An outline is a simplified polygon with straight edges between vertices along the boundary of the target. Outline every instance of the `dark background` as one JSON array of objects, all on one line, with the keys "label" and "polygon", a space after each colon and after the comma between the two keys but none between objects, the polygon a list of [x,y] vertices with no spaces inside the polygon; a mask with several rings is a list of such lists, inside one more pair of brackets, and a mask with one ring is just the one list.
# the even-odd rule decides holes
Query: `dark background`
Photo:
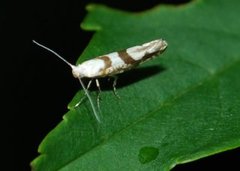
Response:
[{"label": "dark background", "polygon": [[[75,63],[77,59],[90,40],[93,33],[80,30],[80,24],[86,14],[85,7],[90,2],[106,4],[111,7],[134,12],[148,9],[160,3],[167,3],[177,6],[189,2],[185,0],[178,1],[174,0],[150,1],[141,2],[136,0],[126,2],[118,1],[110,2],[106,0],[100,1],[87,1],[75,0],[69,1],[54,0],[50,1],[35,1],[27,2],[19,1],[15,2],[9,1],[2,5],[1,25],[2,41],[3,42],[1,59],[3,78],[3,84],[2,93],[6,103],[2,105],[2,116],[7,116],[1,119],[2,131],[6,136],[1,140],[7,144],[7,146],[2,146],[2,151],[8,151],[2,156],[8,161],[2,163],[6,164],[7,170],[30,170],[29,164],[34,158],[38,156],[37,150],[38,146],[47,133],[55,127],[62,119],[63,114],[67,112],[67,105],[79,88],[79,83],[72,76],[70,68],[51,54],[33,44],[30,40],[35,39],[56,51],[72,63]],[[240,168],[238,165],[240,150],[236,149],[186,164],[177,166],[172,170],[201,170],[220,169],[227,166],[229,170],[237,170]]]}]

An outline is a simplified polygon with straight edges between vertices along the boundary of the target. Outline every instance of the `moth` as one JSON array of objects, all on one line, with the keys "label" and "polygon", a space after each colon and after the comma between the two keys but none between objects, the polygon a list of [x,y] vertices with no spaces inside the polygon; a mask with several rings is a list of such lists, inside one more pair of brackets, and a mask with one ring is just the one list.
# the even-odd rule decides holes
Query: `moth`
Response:
[{"label": "moth", "polygon": [[[41,44],[34,40],[33,39],[33,43],[53,53],[54,54],[72,68],[72,73],[74,77],[78,79],[90,103],[95,117],[98,122],[100,122],[100,117],[99,117],[95,106],[88,91],[91,81],[89,83],[87,88],[82,81],[82,78],[86,78],[95,79],[97,87],[100,89],[100,85],[98,79],[98,78],[103,77],[116,77],[116,75],[122,73],[135,67],[142,63],[154,58],[165,51],[168,45],[166,41],[162,39],[158,39],[143,44],[131,47],[126,49],[93,58],[82,63],[77,65],[74,65],[70,63],[53,50]],[[113,88],[115,93],[116,87],[116,78],[113,83]]]}]

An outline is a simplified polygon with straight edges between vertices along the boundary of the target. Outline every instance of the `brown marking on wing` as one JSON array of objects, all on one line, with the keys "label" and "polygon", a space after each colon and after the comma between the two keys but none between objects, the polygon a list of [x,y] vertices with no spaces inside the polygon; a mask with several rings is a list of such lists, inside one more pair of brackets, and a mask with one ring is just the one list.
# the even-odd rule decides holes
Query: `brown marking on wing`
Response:
[{"label": "brown marking on wing", "polygon": [[150,54],[148,54],[142,57],[144,58],[140,59],[140,63],[143,63],[144,62],[152,59],[161,53],[162,52],[158,51]]},{"label": "brown marking on wing", "polygon": [[132,58],[127,52],[126,50],[122,50],[122,51],[117,52],[119,56],[124,62],[126,64],[130,64],[134,65],[137,61]]},{"label": "brown marking on wing", "polygon": [[104,76],[108,74],[107,69],[111,67],[112,67],[112,63],[111,59],[107,56],[101,56],[96,58],[103,60],[105,65],[104,68],[103,68],[98,72],[100,72],[102,76]]},{"label": "brown marking on wing", "polygon": [[108,56],[102,56],[98,58],[103,60],[105,64],[105,68],[104,69],[108,68],[112,66],[112,62]]},{"label": "brown marking on wing", "polygon": [[153,53],[145,55],[141,60],[141,63],[149,60],[154,58],[160,54],[161,54],[167,49],[165,48],[163,49],[161,49]]}]

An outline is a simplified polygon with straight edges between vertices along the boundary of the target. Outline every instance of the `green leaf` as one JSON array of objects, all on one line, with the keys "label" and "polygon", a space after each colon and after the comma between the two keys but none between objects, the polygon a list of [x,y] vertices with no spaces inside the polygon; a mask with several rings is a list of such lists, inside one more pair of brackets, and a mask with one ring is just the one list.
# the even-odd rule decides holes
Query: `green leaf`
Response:
[{"label": "green leaf", "polygon": [[[239,77],[240,69],[240,28],[239,11],[240,1],[236,0],[229,1],[221,0],[196,0],[188,4],[179,6],[160,5],[151,10],[139,13],[129,13],[98,5],[89,5],[87,8],[89,12],[81,26],[86,30],[96,31],[90,43],[79,59],[78,64],[90,58],[129,47],[156,39],[163,38],[168,41],[168,49],[159,57],[142,65],[134,70],[121,74],[117,86],[120,99],[116,98],[111,91],[111,83],[103,80],[100,106],[102,123],[98,124],[94,119],[88,100],[86,99],[75,109],[74,105],[84,97],[82,90],[80,90],[69,105],[69,111],[64,117],[63,121],[53,130],[48,134],[39,147],[40,156],[31,163],[34,171],[45,170],[123,170],[169,170],[178,164],[187,162],[240,146],[240,81]],[[91,95],[96,101],[96,92],[92,89]]]}]

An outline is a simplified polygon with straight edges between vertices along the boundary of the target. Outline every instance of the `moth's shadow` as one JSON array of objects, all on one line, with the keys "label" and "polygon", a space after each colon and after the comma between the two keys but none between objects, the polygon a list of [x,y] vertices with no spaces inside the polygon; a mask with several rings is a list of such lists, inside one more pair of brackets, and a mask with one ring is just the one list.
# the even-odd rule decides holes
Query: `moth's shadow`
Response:
[{"label": "moth's shadow", "polygon": [[[120,88],[124,87],[145,79],[152,76],[160,73],[165,71],[167,69],[163,67],[158,65],[159,66],[153,66],[142,68],[137,68],[126,72],[118,75],[116,76],[118,77],[116,87],[117,89]],[[113,84],[114,78],[108,77],[106,78],[98,78],[102,92],[103,91],[113,90]],[[89,89],[90,91],[94,91],[98,90],[98,87],[96,85],[94,79],[93,81],[90,88]],[[87,82],[90,80],[85,80],[87,84]]]}]

